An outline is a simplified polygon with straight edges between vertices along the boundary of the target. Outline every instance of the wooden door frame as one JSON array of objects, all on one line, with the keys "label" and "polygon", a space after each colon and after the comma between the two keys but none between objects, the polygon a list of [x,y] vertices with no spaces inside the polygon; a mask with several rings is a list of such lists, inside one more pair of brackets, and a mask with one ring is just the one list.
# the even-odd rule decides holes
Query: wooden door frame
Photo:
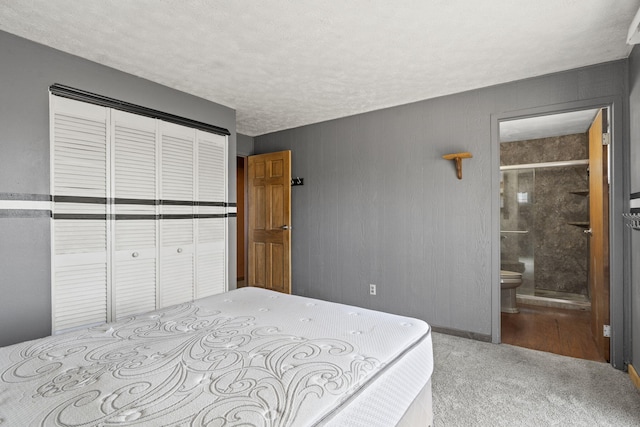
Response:
[{"label": "wooden door frame", "polygon": [[500,146],[499,123],[503,121],[589,109],[609,108],[610,116],[611,145],[610,150],[609,224],[610,270],[610,322],[612,331],[611,342],[611,365],[618,369],[624,369],[630,357],[629,345],[631,341],[630,318],[631,311],[630,284],[630,238],[629,231],[625,230],[622,214],[628,210],[629,200],[630,177],[628,173],[629,161],[628,129],[625,130],[625,119],[624,104],[622,96],[605,97],[511,111],[491,115],[491,186],[492,190],[491,215],[491,287],[492,291],[491,304],[491,338],[494,343],[501,343],[500,292],[500,203],[499,197],[500,179]]},{"label": "wooden door frame", "polygon": [[[588,264],[589,272],[588,279],[591,301],[591,322],[592,332],[599,352],[608,361],[610,357],[610,338],[604,336],[603,330],[605,325],[610,325],[610,283],[608,259],[609,247],[609,185],[608,181],[609,147],[604,145],[603,134],[609,133],[609,120],[608,109],[603,108],[598,111],[588,130],[589,158],[589,243],[589,259],[596,259],[596,255],[603,251],[599,261]],[[596,193],[592,191],[593,187],[602,189]]]},{"label": "wooden door frame", "polygon": [[[248,254],[248,240],[247,236],[248,230],[248,225],[247,214],[249,209],[248,202],[247,182],[248,174],[247,170],[248,162],[248,155],[242,155],[236,154],[236,166],[239,159],[242,159],[243,163],[244,175],[243,198],[244,208],[243,222],[244,234],[244,238],[243,242],[239,242],[236,235],[236,244],[242,244],[244,248],[244,257],[243,261],[244,267],[244,279],[246,284],[247,279],[248,267],[247,268]],[[236,260],[236,271],[237,269],[237,265],[240,260]],[[238,190],[236,181],[236,192]],[[236,287],[237,285],[237,279],[236,281]]]}]

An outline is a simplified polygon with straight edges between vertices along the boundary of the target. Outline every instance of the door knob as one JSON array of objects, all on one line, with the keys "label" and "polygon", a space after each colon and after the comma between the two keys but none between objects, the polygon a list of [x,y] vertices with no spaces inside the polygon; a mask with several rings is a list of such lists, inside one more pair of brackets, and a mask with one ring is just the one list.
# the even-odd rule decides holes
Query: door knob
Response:
[{"label": "door knob", "polygon": [[583,230],[584,233],[590,236],[592,235],[592,228],[587,229]]},{"label": "door knob", "polygon": [[283,230],[290,230],[293,228],[287,225],[284,225],[280,227]]}]

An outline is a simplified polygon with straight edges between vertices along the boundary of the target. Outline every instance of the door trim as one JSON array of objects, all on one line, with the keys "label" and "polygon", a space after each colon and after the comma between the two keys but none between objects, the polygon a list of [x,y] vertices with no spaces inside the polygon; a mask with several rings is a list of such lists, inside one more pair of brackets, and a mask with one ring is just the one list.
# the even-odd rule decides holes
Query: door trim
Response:
[{"label": "door trim", "polygon": [[[242,206],[237,199],[237,214],[238,222],[242,217],[243,221],[242,227],[244,232],[243,235],[244,238],[242,242],[239,239],[237,235],[236,237],[237,245],[243,244],[243,274],[245,285],[248,279],[247,275],[248,243],[247,235],[248,231],[247,222],[248,203],[247,184],[247,180],[248,176],[247,172],[248,160],[248,156],[242,155],[236,155],[236,169],[238,161],[242,161],[243,165],[243,177],[242,200]],[[236,191],[237,197],[240,196],[238,183],[236,180]],[[240,260],[236,259],[236,271]],[[237,281],[238,277],[236,277],[236,287],[237,285]],[[242,209],[242,214],[240,213],[240,209]],[[237,174],[237,168],[236,170],[236,176]]]},{"label": "door trim", "polygon": [[630,236],[624,225],[622,215],[629,207],[629,176],[624,174],[629,165],[628,130],[625,130],[625,110],[622,96],[610,96],[565,103],[555,104],[491,114],[491,187],[492,191],[491,214],[491,311],[492,315],[491,328],[492,343],[501,343],[500,292],[500,202],[499,197],[500,175],[500,155],[499,122],[509,120],[595,108],[609,108],[611,120],[610,183],[609,193],[610,271],[610,321],[612,330],[611,343],[611,365],[618,369],[624,370],[629,357],[630,325],[631,302],[629,281],[630,273]]}]

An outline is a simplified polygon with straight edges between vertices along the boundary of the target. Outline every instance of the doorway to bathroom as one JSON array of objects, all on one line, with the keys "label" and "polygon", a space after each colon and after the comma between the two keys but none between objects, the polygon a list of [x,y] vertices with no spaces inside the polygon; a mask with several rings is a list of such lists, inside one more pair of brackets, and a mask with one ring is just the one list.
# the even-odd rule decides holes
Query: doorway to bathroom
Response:
[{"label": "doorway to bathroom", "polygon": [[246,225],[245,221],[247,205],[246,200],[246,169],[247,157],[241,156],[236,156],[236,178],[237,222],[236,237],[237,235],[236,248],[237,288],[246,287]]},{"label": "doorway to bathroom", "polygon": [[[595,108],[500,122],[500,245],[502,342],[593,360],[609,360],[609,341],[602,336],[603,325],[609,324],[608,257],[608,150],[609,108]],[[511,301],[505,297],[507,292],[511,293]]]}]

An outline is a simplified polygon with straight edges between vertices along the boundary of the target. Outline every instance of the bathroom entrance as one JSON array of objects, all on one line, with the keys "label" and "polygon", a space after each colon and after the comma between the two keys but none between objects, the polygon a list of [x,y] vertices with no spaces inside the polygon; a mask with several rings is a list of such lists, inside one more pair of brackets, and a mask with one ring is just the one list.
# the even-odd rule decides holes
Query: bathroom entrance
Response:
[{"label": "bathroom entrance", "polygon": [[608,108],[554,114],[500,122],[500,244],[502,342],[593,360],[609,360],[609,342],[602,334],[603,326],[609,324],[608,256],[608,148],[606,144],[609,125]]}]

